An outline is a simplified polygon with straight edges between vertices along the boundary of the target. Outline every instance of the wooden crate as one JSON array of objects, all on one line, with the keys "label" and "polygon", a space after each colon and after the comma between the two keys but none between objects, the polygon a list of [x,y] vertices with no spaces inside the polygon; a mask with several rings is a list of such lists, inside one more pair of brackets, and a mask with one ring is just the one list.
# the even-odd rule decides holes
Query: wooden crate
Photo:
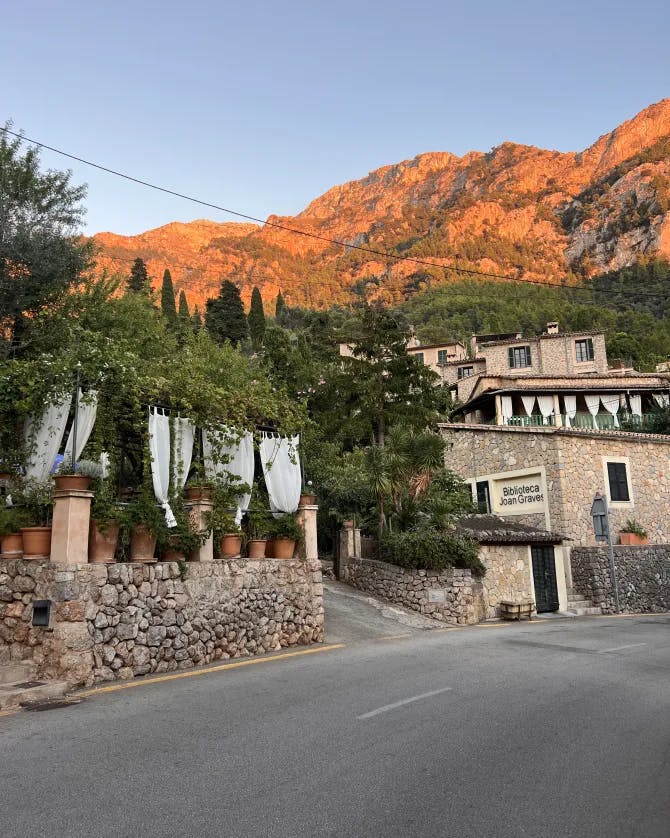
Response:
[{"label": "wooden crate", "polygon": [[513,620],[519,620],[525,616],[529,621],[532,620],[532,614],[534,603],[531,599],[526,601],[500,601],[500,615],[502,619]]}]

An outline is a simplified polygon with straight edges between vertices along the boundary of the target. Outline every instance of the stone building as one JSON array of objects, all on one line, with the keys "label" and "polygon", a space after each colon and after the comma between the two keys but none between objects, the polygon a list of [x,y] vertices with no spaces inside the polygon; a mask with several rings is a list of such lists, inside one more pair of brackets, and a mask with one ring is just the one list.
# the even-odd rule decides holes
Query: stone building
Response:
[{"label": "stone building", "polygon": [[632,432],[575,429],[549,427],[477,425],[469,423],[442,424],[439,429],[446,442],[445,464],[469,484],[480,509],[529,525],[557,533],[565,540],[562,550],[566,589],[571,591],[572,582],[569,557],[571,546],[595,544],[590,509],[594,496],[598,491],[607,499],[614,541],[627,520],[635,520],[646,530],[651,543],[670,543],[670,437]]}]

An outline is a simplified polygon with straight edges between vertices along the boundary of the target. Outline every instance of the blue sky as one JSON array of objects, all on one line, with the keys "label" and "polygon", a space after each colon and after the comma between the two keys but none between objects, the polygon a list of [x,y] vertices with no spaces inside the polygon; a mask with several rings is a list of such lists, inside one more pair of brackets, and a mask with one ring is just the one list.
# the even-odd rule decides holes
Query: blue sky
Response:
[{"label": "blue sky", "polygon": [[[225,0],[102,2],[10,2],[3,7],[0,29],[0,123],[9,118],[30,137],[130,174],[264,219],[268,214],[295,214],[330,186],[366,175],[372,169],[429,151],[487,150],[505,140],[576,151],[653,102],[670,95],[670,4],[661,0],[633,3],[618,0],[470,2],[456,0],[293,2],[230,3]],[[76,181],[89,183],[87,227],[90,233],[107,230],[131,235],[173,220],[233,219],[117,179],[44,152],[44,165],[73,169]]]}]

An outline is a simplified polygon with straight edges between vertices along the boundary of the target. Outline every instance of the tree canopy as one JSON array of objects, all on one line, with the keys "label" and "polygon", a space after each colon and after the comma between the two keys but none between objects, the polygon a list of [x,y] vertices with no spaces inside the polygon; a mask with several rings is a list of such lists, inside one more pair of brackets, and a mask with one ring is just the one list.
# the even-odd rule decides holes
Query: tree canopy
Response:
[{"label": "tree canopy", "polygon": [[209,299],[206,305],[205,324],[211,336],[220,343],[227,340],[234,344],[239,345],[248,337],[248,325],[238,286],[228,280],[223,280],[218,297]]}]

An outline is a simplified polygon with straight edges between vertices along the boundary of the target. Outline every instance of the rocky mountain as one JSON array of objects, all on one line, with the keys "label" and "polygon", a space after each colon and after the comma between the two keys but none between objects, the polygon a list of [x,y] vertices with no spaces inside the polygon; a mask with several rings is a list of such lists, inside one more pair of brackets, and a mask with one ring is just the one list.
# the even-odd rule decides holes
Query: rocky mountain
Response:
[{"label": "rocky mountain", "polygon": [[[331,188],[295,217],[270,216],[265,225],[200,221],[170,224],[130,238],[103,232],[94,237],[99,249],[99,266],[110,272],[127,274],[134,257],[143,257],[157,286],[165,267],[169,267],[177,288],[183,288],[192,306],[215,294],[223,277],[238,282],[247,301],[255,284],[260,287],[267,304],[280,288],[289,304],[322,307],[363,298],[394,302],[422,288],[454,277],[453,266],[548,281],[564,277],[585,277],[629,265],[647,256],[670,257],[670,98],[652,105],[581,152],[559,152],[506,142],[487,153],[473,151],[459,158],[447,152],[431,152],[372,172],[365,178]],[[405,259],[351,249],[352,244]],[[280,228],[286,227],[322,238],[313,238]],[[347,245],[333,245],[323,239],[334,239]]]}]

